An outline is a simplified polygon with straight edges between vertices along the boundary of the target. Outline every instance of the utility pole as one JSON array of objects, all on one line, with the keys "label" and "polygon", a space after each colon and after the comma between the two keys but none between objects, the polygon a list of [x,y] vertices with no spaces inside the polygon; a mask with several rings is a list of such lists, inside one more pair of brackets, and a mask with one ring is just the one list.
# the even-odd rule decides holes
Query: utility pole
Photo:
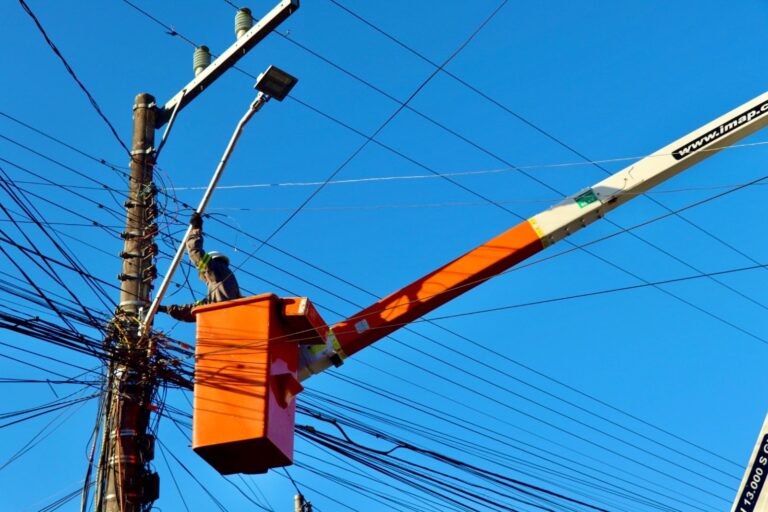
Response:
[{"label": "utility pole", "polygon": [[157,251],[154,238],[158,230],[156,221],[158,214],[153,173],[156,158],[155,131],[168,122],[161,148],[178,112],[212,84],[216,79],[233,66],[259,42],[299,8],[299,0],[280,0],[274,8],[255,24],[249,9],[240,9],[235,19],[236,42],[211,63],[210,57],[201,59],[208,49],[200,46],[195,55],[195,77],[162,107],[158,108],[152,95],[143,93],[136,96],[133,111],[133,130],[128,199],[125,204],[126,210],[122,271],[118,277],[121,282],[120,302],[109,325],[107,341],[112,358],[109,364],[105,393],[101,452],[95,488],[94,508],[96,512],[147,512],[159,495],[159,478],[149,465],[154,456],[154,438],[149,432],[152,401],[157,384],[151,358],[151,315],[145,319],[157,273],[154,261]]},{"label": "utility pole", "polygon": [[105,434],[96,499],[96,510],[106,512],[137,512],[143,510],[157,498],[159,488],[157,475],[150,470],[149,463],[153,457],[154,438],[147,432],[149,424],[151,400],[156,385],[146,355],[147,337],[142,337],[139,331],[141,310],[149,304],[156,268],[153,263],[157,248],[153,241],[157,230],[157,218],[156,194],[153,178],[156,107],[154,97],[148,94],[138,94],[133,109],[133,132],[128,199],[125,204],[127,211],[122,265],[120,302],[110,328],[111,344],[114,355],[108,377],[109,401],[106,405]]}]

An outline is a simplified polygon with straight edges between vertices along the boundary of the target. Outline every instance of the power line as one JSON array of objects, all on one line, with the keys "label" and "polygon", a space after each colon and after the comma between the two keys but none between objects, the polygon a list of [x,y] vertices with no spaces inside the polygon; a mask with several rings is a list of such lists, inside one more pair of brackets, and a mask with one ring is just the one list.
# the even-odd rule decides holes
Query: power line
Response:
[{"label": "power line", "polygon": [[[65,424],[65,423],[87,403],[87,401],[83,401],[78,408],[75,408],[70,411],[64,410],[46,424],[28,441],[4,462],[0,467],[0,471],[2,471],[16,461],[28,453]],[[67,412],[69,413],[66,418],[62,419]],[[57,426],[53,424],[61,420]],[[87,388],[84,388],[79,391],[82,392]]]},{"label": "power line", "polygon": [[[356,388],[362,389],[374,395],[377,401],[382,398],[415,410],[443,422],[466,431],[484,440],[490,440],[557,467],[567,468],[571,472],[604,484],[606,488],[632,493],[635,497],[653,501],[657,506],[662,503],[623,487],[619,484],[575,469],[577,465],[589,471],[652,493],[668,500],[679,501],[681,496],[667,495],[639,484],[639,480],[647,480],[637,475],[589,456],[585,457],[608,466],[611,471],[607,472],[596,468],[594,464],[587,465],[572,458],[572,454],[585,455],[574,449],[551,440],[511,422],[505,421],[490,413],[463,401],[458,402],[443,392],[432,390],[420,383],[395,374],[378,366],[374,366],[359,360],[356,363],[401,381],[413,389],[423,390],[454,405],[466,408],[472,412],[472,418],[459,417],[454,408],[447,410],[437,408],[433,401],[428,404],[418,404],[408,398],[402,398],[384,388],[376,388],[365,382],[334,372],[333,377]],[[492,418],[507,426],[554,444],[563,449],[556,452],[528,443],[516,435],[510,435],[508,431],[502,433],[477,423],[477,415]],[[343,403],[324,395],[317,395],[308,390],[309,397],[320,399],[335,406],[350,410],[353,406],[352,400],[346,398]],[[416,420],[410,417],[404,421],[411,427],[416,424]],[[435,433],[435,428],[431,426],[424,429],[431,433]],[[386,351],[381,351],[391,357],[395,357]]]},{"label": "power line", "polygon": [[70,75],[87,97],[92,107],[107,125],[115,138],[131,159],[132,157],[131,152],[119,136],[115,128],[103,112],[95,99],[78,77],[63,55],[50,38],[36,16],[28,6],[24,0],[18,0],[24,10],[31,18],[42,35],[50,48],[61,61],[69,75]]},{"label": "power line", "polygon": [[[340,185],[373,183],[397,181],[417,181],[441,179],[445,177],[459,177],[492,175],[512,172],[518,169],[543,169],[553,167],[563,168],[572,166],[589,164],[576,162],[577,163],[548,164],[508,167],[496,169],[458,171],[452,172],[436,172],[432,174],[420,175],[395,175],[344,179],[325,181],[279,182],[271,183],[261,183],[226,185],[218,185],[216,190],[264,189],[274,188],[311,187],[321,185]],[[644,193],[630,192],[617,192],[615,196],[640,195],[663,195],[680,192],[719,189],[731,187],[734,185],[712,185],[710,186],[694,186],[675,188]],[[176,186],[172,188],[174,192],[182,191],[205,190],[207,186]],[[531,203],[548,202],[559,200],[561,196],[556,198],[538,199],[519,202]],[[629,157],[623,160],[635,162],[649,156]],[[751,147],[755,144],[748,144],[743,147]],[[92,187],[93,190],[98,190],[98,187]],[[72,188],[87,188],[85,187],[76,187]]]},{"label": "power line", "polygon": [[398,106],[395,110],[371,135],[367,136],[365,141],[327,177],[325,181],[302,202],[270,235],[266,237],[265,242],[269,241],[280,231],[315,197],[320,193],[327,183],[342,171],[357,155],[361,153],[376,136],[408,105],[439,72],[442,69],[463,51],[469,44],[498,13],[506,4],[508,0],[503,0],[492,12],[449,57],[444,60],[441,65],[424,80],[415,89],[403,103]]},{"label": "power line", "polygon": [[[467,312],[439,316],[416,320],[414,322],[434,321],[499,311],[552,303],[615,293],[650,287],[656,287],[669,284],[685,282],[699,279],[725,275],[754,270],[762,270],[768,267],[768,263],[701,274],[638,284],[565,296],[551,299],[545,299],[518,304],[502,306]],[[744,330],[740,327],[718,318],[721,321],[763,343],[768,345],[768,340]]]},{"label": "power line", "polygon": [[[606,174],[611,175],[610,171],[601,165],[599,161],[593,160],[563,141],[506,106],[447,70],[442,69],[443,73],[457,81],[462,85],[513,116],[523,123],[580,158],[585,162],[594,166]],[[439,66],[424,55],[343,5],[336,0],[329,0],[330,2],[382,35],[434,67]],[[549,189],[557,191],[550,186],[509,163],[504,159],[426,116],[421,116],[440,126],[478,149],[504,163],[520,171],[526,176]],[[745,258],[753,263],[758,263],[758,261],[729,243],[681,215],[677,215],[681,220]],[[696,268],[673,256],[668,252],[633,233],[632,236],[695,270]],[[654,203],[668,211],[672,211],[669,207],[650,196],[643,194]],[[349,75],[372,87],[372,85],[350,73],[345,71]],[[609,222],[619,227],[615,222],[605,219]],[[374,87],[374,89],[384,94],[380,89]],[[389,99],[398,100],[388,95]],[[341,68],[331,62],[334,67]],[[602,261],[609,263],[606,259]]]},{"label": "power line", "polygon": [[79,149],[32,126],[5,112],[0,111],[0,116],[4,117],[32,131],[85,157],[102,165],[106,166],[119,173],[127,177],[130,177],[126,167],[121,167],[115,164],[109,162],[105,159],[93,156],[86,153]]},{"label": "power line", "polygon": [[[469,472],[475,476],[530,498],[537,498],[553,504],[549,499],[554,498],[570,504],[576,504],[592,510],[605,510],[591,504],[569,497],[557,492],[516,479],[502,476],[441,454],[415,446],[397,439],[388,434],[368,428],[369,434],[395,445],[393,449],[382,451],[365,447],[351,440],[341,428],[337,420],[318,417],[317,419],[331,422],[342,432],[343,438],[324,433],[315,428],[296,425],[297,434],[357,460],[372,460],[374,469],[380,468],[379,464],[390,466],[392,470],[405,474],[409,474],[419,480],[430,481],[438,488],[442,488],[449,492],[462,490],[463,498],[470,498],[478,503],[499,506],[499,502],[490,502],[478,491],[491,489],[475,483],[470,489],[457,487],[448,483],[449,480],[460,481],[457,477],[445,472],[391,455],[397,449],[410,450],[433,459],[438,462]],[[543,510],[552,510],[532,502],[506,495],[508,497]],[[505,495],[497,492],[495,496]],[[437,478],[430,477],[430,473]]]},{"label": "power line", "polygon": [[[94,279],[85,272],[80,261],[72,253],[63,241],[50,233],[44,225],[38,220],[42,216],[33,203],[18,190],[14,191],[8,186],[11,182],[10,177],[0,166],[0,173],[6,178],[0,178],[1,187],[23,211],[30,220],[36,221],[35,224],[53,246],[67,261],[83,279],[86,284],[101,300],[106,307],[109,303],[105,301],[106,292]],[[49,269],[51,277],[68,292],[72,300],[79,306],[86,315],[91,316],[89,310],[82,303],[76,294],[72,292],[67,284],[54,272],[49,263],[45,260],[45,265]],[[33,249],[37,249],[29,236],[17,225],[16,226]],[[0,209],[10,218],[12,218],[4,206],[0,205]]]}]

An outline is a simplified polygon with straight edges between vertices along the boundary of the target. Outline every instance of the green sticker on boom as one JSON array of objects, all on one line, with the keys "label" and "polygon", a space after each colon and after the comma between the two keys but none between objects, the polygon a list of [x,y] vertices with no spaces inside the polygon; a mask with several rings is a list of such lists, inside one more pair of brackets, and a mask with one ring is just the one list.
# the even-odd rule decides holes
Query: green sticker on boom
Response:
[{"label": "green sticker on boom", "polygon": [[592,189],[590,189],[578,196],[574,199],[581,209],[592,203],[598,200],[598,199],[595,193]]}]

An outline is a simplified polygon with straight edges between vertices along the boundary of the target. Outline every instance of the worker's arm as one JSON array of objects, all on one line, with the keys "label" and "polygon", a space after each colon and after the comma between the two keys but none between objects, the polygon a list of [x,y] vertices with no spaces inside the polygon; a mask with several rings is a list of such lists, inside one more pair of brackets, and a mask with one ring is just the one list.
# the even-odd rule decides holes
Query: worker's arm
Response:
[{"label": "worker's arm", "polygon": [[187,252],[192,263],[199,271],[204,264],[206,256],[205,252],[203,249],[202,224],[202,218],[199,213],[196,212],[191,215],[190,222],[191,230],[186,242]]},{"label": "worker's arm", "polygon": [[195,322],[195,316],[192,312],[193,308],[194,308],[202,304],[200,303],[192,303],[194,304],[178,305],[171,305],[166,307],[164,312],[166,312],[174,319],[186,322]]},{"label": "worker's arm", "polygon": [[168,314],[174,319],[186,322],[196,322],[195,316],[191,313],[193,309],[198,306],[207,303],[206,299],[192,304],[167,306],[163,305],[158,306],[158,312]]}]

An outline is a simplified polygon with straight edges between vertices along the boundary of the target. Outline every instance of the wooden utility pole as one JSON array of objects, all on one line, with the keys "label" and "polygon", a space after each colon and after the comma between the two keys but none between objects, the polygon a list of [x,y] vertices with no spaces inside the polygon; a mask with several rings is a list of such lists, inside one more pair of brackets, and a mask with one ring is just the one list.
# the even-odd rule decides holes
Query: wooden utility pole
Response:
[{"label": "wooden utility pole", "polygon": [[154,261],[158,249],[153,240],[158,230],[156,221],[158,213],[153,173],[156,158],[155,131],[168,122],[165,139],[176,114],[234,65],[273,30],[299,8],[299,0],[280,0],[264,17],[254,24],[250,10],[240,8],[235,19],[236,41],[214,61],[195,70],[196,76],[163,106],[158,107],[153,96],[143,93],[136,96],[133,112],[133,132],[128,199],[125,204],[127,213],[122,260],[120,303],[109,326],[107,341],[112,356],[108,369],[107,388],[105,392],[101,453],[95,487],[94,507],[96,512],[140,512],[149,510],[159,495],[159,476],[151,470],[150,462],[154,457],[154,436],[148,432],[156,381],[151,354],[152,316],[143,319],[151,302],[151,293],[157,273]]},{"label": "wooden utility pole", "polygon": [[157,218],[156,194],[153,178],[156,107],[154,97],[146,93],[136,96],[133,112],[133,136],[130,180],[128,199],[125,204],[127,213],[124,241],[122,273],[118,276],[121,282],[120,302],[110,327],[110,342],[114,357],[109,369],[103,446],[96,493],[96,510],[100,512],[138,512],[146,509],[158,496],[158,476],[148,468],[153,457],[154,439],[148,432],[151,401],[156,385],[147,357],[147,337],[142,337],[139,331],[141,309],[148,306],[156,272],[154,258],[157,250],[153,240],[157,230]]}]

